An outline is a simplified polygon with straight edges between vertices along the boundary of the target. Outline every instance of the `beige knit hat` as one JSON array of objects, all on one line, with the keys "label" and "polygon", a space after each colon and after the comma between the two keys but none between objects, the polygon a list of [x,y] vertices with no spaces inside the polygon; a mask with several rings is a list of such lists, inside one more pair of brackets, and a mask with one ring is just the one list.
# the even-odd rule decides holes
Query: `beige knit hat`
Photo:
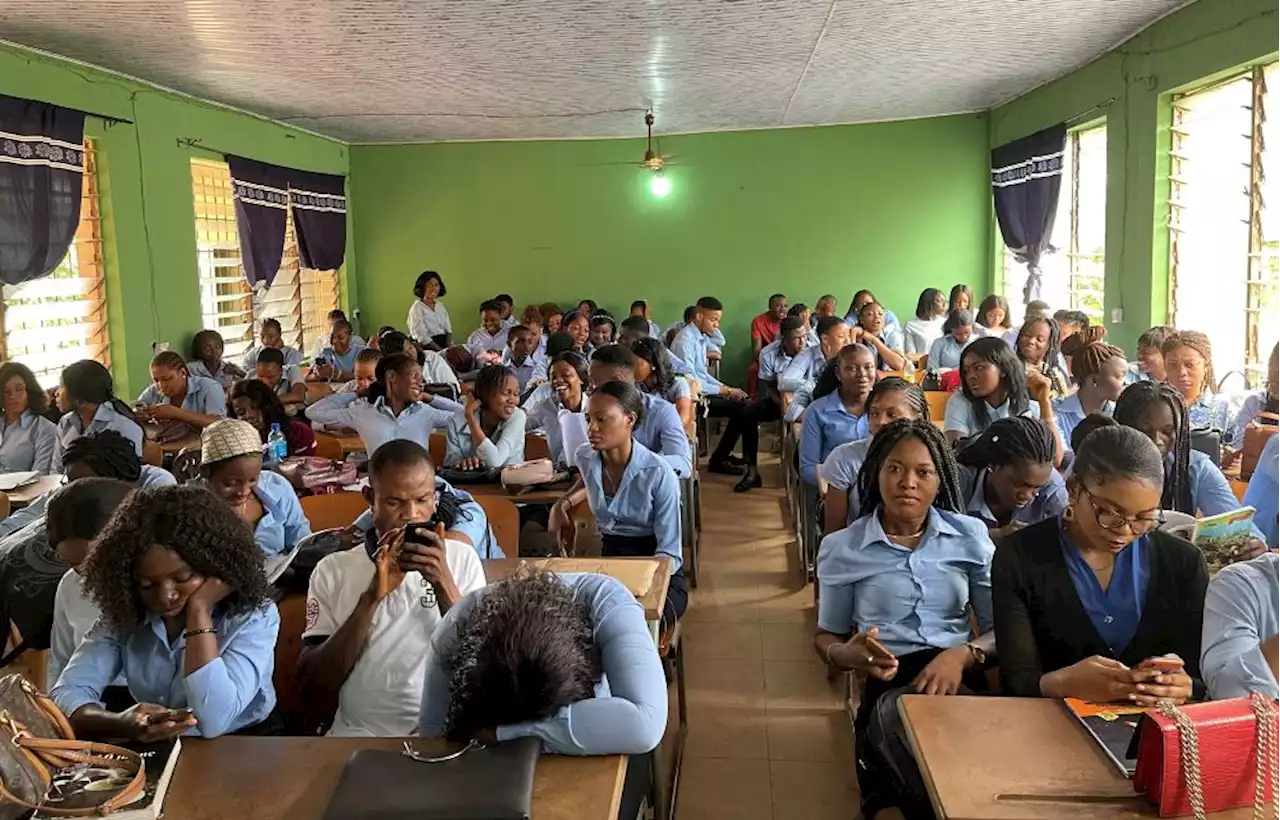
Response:
[{"label": "beige knit hat", "polygon": [[210,464],[241,456],[253,454],[261,455],[263,451],[263,444],[257,429],[247,422],[234,419],[220,419],[204,428],[201,438],[201,460],[203,464]]}]

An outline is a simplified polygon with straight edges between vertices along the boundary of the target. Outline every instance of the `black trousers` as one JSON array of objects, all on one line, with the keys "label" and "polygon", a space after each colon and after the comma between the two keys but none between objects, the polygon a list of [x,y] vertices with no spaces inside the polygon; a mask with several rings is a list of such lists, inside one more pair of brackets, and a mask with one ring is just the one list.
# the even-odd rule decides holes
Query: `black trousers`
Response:
[{"label": "black trousers", "polygon": [[[625,536],[606,534],[601,534],[602,557],[651,557],[657,554],[657,540],[655,535],[641,536]],[[682,567],[674,572],[670,579],[663,615],[660,624],[660,629],[664,629],[676,622],[686,611],[688,600],[688,594],[685,576]]]},{"label": "black trousers", "polygon": [[[751,466],[756,466],[758,455],[759,424],[776,421],[781,418],[781,406],[768,395],[758,400],[746,404],[720,399],[719,401],[731,406],[723,408],[722,414],[729,419],[726,429],[712,457],[712,462],[722,460],[731,454],[740,437],[742,442],[743,459]],[[710,412],[711,416],[716,416],[717,399],[713,397]]]}]

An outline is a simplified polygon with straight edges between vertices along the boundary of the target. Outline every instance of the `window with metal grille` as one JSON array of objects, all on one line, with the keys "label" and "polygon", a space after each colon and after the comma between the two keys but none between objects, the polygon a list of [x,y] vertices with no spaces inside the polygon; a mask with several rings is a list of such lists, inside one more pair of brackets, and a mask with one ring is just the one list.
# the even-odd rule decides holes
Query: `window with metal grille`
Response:
[{"label": "window with metal grille", "polygon": [[1174,98],[1172,108],[1169,229],[1170,235],[1170,277],[1169,324],[1206,333],[1213,345],[1215,375],[1227,391],[1258,387],[1265,381],[1266,361],[1280,331],[1280,206],[1266,204],[1280,202],[1280,172],[1266,179],[1267,143],[1278,144],[1277,118],[1267,119],[1268,85],[1275,83],[1277,63],[1270,63]]},{"label": "window with metal grille", "polygon": [[[1056,250],[1041,256],[1042,285],[1040,298],[1056,308],[1084,311],[1097,324],[1104,319],[1107,130],[1105,122],[1069,132],[1064,155],[1063,177],[1050,245]],[[1006,247],[1004,255],[1004,294],[1016,316],[1022,316],[1022,292],[1026,279],[1026,268]]]},{"label": "window with metal grille", "polygon": [[224,337],[227,360],[239,361],[253,343],[256,326],[265,318],[274,318],[280,321],[284,343],[309,355],[328,332],[327,313],[339,306],[338,272],[301,268],[291,212],[288,213],[282,263],[270,288],[255,295],[247,283],[241,261],[230,172],[225,163],[196,158],[191,161],[196,220],[198,268],[204,328],[217,330]]},{"label": "window with metal grille", "polygon": [[28,366],[45,388],[56,385],[64,368],[75,361],[93,359],[110,366],[101,222],[97,185],[95,153],[92,142],[86,139],[80,221],[68,254],[52,273],[40,279],[17,285],[5,285],[1,290],[0,319],[4,348],[1,358],[18,361]]}]

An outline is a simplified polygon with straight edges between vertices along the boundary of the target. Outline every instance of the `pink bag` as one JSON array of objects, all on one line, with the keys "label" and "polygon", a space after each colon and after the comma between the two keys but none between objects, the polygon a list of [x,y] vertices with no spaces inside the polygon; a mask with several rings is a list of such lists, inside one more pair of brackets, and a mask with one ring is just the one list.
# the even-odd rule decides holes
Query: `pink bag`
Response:
[{"label": "pink bag", "polygon": [[527,461],[505,467],[501,472],[501,482],[504,488],[510,491],[557,482],[565,478],[567,473],[557,472],[552,461],[544,458]]},{"label": "pink bag", "polygon": [[293,477],[294,482],[315,495],[336,493],[357,482],[357,468],[353,462],[339,462],[317,457],[289,457],[281,462],[281,472]]}]

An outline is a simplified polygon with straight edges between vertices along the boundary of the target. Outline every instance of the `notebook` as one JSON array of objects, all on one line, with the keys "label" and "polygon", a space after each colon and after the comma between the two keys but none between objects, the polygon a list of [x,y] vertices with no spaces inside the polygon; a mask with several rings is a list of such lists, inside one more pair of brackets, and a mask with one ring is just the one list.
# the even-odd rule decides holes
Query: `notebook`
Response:
[{"label": "notebook", "polygon": [[1074,698],[1066,698],[1064,704],[1069,712],[1091,736],[1112,763],[1127,777],[1132,777],[1136,767],[1137,748],[1134,740],[1141,716],[1147,710],[1143,707],[1114,703],[1093,703]]},{"label": "notebook", "polygon": [[41,473],[31,471],[0,473],[0,491],[5,492],[11,491],[23,486],[33,483],[38,479]]},{"label": "notebook", "polygon": [[[163,803],[180,754],[181,742],[177,737],[152,744],[125,744],[142,757],[146,771],[146,784],[144,792],[136,801],[109,815],[114,820],[156,820],[162,815]],[[81,805],[96,805],[96,800],[78,800],[78,795],[110,788],[124,774],[112,775],[120,770],[101,767],[76,766],[67,771],[66,785],[60,783],[62,796],[57,807],[61,809],[74,809]],[[56,816],[37,812],[32,820],[51,820]],[[127,785],[129,778],[124,777],[122,785]]]}]

